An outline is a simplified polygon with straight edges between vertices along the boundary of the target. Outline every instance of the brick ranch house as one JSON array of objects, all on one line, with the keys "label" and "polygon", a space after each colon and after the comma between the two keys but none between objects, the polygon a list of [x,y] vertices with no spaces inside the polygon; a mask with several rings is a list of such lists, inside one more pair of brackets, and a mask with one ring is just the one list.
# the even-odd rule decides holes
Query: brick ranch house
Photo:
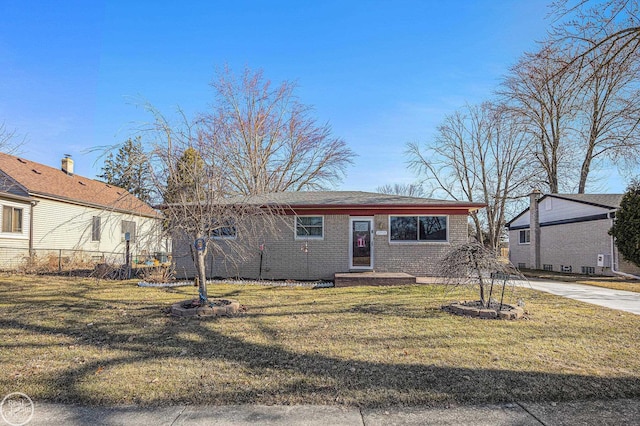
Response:
[{"label": "brick ranch house", "polygon": [[[252,249],[254,255],[245,261],[208,254],[206,269],[208,277],[227,277],[311,280],[332,280],[336,273],[361,271],[390,272],[403,272],[417,276],[433,275],[438,261],[450,247],[468,241],[468,214],[481,208],[484,204],[349,191],[318,191],[314,192],[282,192],[265,196],[272,205],[287,206],[277,225],[277,235],[264,235],[263,244]],[[179,277],[190,278],[196,274],[190,253],[190,242],[174,236],[173,258],[176,263],[176,272]],[[242,229],[233,227],[224,238],[242,239]]]},{"label": "brick ranch house", "polygon": [[623,259],[619,254],[612,237],[608,234],[624,194],[541,194],[535,190],[530,196],[530,206],[506,224],[509,234],[509,256],[513,264],[519,268],[538,269],[571,273],[607,275],[624,274],[640,275],[640,269]]},{"label": "brick ranch house", "polygon": [[131,255],[159,252],[166,252],[166,242],[162,234],[162,220],[158,212],[124,189],[74,174],[72,158],[62,158],[61,168],[55,168],[0,152],[0,267],[4,269],[18,269],[27,261],[48,262],[57,267],[59,262],[79,261],[89,263],[109,262],[124,263],[125,237],[129,233]]}]

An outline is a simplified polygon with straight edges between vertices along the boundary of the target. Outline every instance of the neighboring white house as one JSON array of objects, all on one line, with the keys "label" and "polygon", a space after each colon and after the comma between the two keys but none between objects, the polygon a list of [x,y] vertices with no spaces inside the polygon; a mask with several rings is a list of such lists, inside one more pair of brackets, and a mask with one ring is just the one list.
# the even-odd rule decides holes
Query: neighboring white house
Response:
[{"label": "neighboring white house", "polygon": [[530,203],[530,207],[518,215],[507,224],[509,232],[509,258],[519,268],[538,269],[585,274],[612,275],[619,272],[637,275],[640,270],[620,257],[612,239],[608,232],[612,225],[616,213],[624,194],[546,194],[532,193]]},{"label": "neighboring white house", "polygon": [[58,169],[0,152],[0,215],[2,227],[0,234],[0,265],[4,268],[16,268],[27,259],[63,258],[98,262],[103,261],[124,262],[125,236],[129,235],[131,255],[141,257],[168,250],[162,236],[162,221],[158,212],[125,190],[99,181],[73,174],[73,159],[67,158],[62,159],[62,167]]}]

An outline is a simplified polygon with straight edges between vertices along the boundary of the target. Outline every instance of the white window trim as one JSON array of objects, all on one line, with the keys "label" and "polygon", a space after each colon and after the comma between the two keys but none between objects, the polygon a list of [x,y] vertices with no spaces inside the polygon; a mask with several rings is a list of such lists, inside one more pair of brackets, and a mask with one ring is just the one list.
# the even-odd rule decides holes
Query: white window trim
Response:
[{"label": "white window trim", "polygon": [[234,235],[230,235],[214,236],[210,236],[209,239],[216,240],[236,240],[237,238],[238,231],[236,227],[233,228],[235,228],[235,232]]},{"label": "white window trim", "polygon": [[[324,240],[325,232],[325,219],[324,215],[294,215],[294,227],[293,231],[294,235],[294,240],[298,241],[315,240]],[[302,217],[320,217],[322,220],[322,236],[298,236],[297,233],[297,227],[298,229],[297,220]]]},{"label": "white window trim", "polygon": [[133,239],[130,239],[130,244],[136,244],[138,241],[139,235],[138,237],[139,228],[138,223],[134,220],[133,219],[129,220],[122,218],[120,220],[121,238],[121,242],[126,242],[126,232],[122,232],[123,230],[122,231],[123,222],[129,222],[133,223],[134,232]]},{"label": "white window trim", "polygon": [[[206,232],[207,240],[236,240],[238,237],[238,228],[236,224],[237,223],[234,219],[233,221],[226,222],[229,223],[233,222],[233,225],[222,226],[218,227],[217,221],[215,224],[214,222],[214,231],[209,228]],[[225,228],[233,228],[235,232],[234,231],[234,235],[212,235],[216,231],[220,231]]]},{"label": "white window trim", "polygon": [[[437,245],[450,244],[450,216],[443,214],[390,214],[388,217],[388,240],[389,244],[406,245]],[[446,241],[423,241],[419,240],[405,241],[392,240],[391,238],[392,234],[391,229],[391,217],[446,217]]]},{"label": "white window trim", "polygon": [[[102,220],[100,216],[96,215],[97,216],[92,216],[91,221],[91,242],[97,243],[101,242],[102,238]],[[97,217],[98,221],[98,239],[94,239],[95,234],[94,233],[94,222]]]},{"label": "white window trim", "polygon": [[529,242],[521,242],[520,239],[520,233],[523,232],[529,231],[530,233],[530,228],[525,229],[519,230],[518,231],[518,245],[530,245],[530,236],[529,238]]},{"label": "white window trim", "polygon": [[[374,269],[375,261],[375,217],[371,216],[351,216],[349,219],[349,227],[348,231],[349,235],[349,268],[353,270],[361,270],[365,271]],[[370,224],[370,266],[353,266],[353,221],[368,221]]]},{"label": "white window trim", "polygon": [[15,240],[26,240],[30,237],[28,235],[30,231],[28,219],[27,215],[31,214],[28,208],[30,206],[24,204],[7,201],[3,201],[0,205],[0,224],[2,224],[3,207],[6,206],[22,210],[22,230],[19,232],[2,232],[2,225],[0,228],[0,238],[8,240],[12,239]]}]

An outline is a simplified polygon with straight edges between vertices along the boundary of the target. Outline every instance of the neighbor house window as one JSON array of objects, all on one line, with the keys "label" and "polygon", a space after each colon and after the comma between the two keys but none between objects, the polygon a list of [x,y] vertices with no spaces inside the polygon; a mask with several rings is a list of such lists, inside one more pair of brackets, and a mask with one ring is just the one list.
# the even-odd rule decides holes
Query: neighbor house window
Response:
[{"label": "neighbor house window", "polygon": [[301,239],[311,238],[312,239],[322,239],[324,235],[323,216],[296,216],[296,238]]},{"label": "neighbor house window", "polygon": [[135,242],[136,234],[136,223],[133,221],[129,221],[123,220],[122,223],[121,227],[122,235],[122,241],[126,241],[126,235],[129,234],[129,240],[131,243]]},{"label": "neighbor house window", "polygon": [[92,218],[92,241],[100,241],[101,237],[101,219],[99,216],[95,216],[93,217]]},{"label": "neighbor house window", "polygon": [[553,271],[553,265],[551,264],[543,264],[543,270],[548,271]]},{"label": "neighbor house window", "polygon": [[585,275],[594,275],[595,273],[595,267],[586,266],[582,266],[581,269],[581,273]]},{"label": "neighbor house window", "polygon": [[398,242],[444,242],[448,241],[447,234],[447,216],[390,216],[390,240]]},{"label": "neighbor house window", "polygon": [[528,229],[526,230],[520,230],[519,233],[519,244],[529,244],[530,242],[530,230]]},{"label": "neighbor house window", "polygon": [[231,224],[225,224],[221,226],[215,223],[211,228],[208,233],[210,238],[219,239],[235,239],[237,236],[237,230],[235,225]]},{"label": "neighbor house window", "polygon": [[3,206],[2,232],[13,233],[22,233],[22,228],[23,208],[16,208],[8,206]]}]

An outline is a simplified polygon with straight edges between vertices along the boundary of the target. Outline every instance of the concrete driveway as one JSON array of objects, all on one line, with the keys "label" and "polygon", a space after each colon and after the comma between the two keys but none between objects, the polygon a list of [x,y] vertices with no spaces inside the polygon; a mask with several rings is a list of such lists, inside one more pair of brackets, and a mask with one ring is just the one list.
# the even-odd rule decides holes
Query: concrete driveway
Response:
[{"label": "concrete driveway", "polygon": [[580,301],[640,315],[640,293],[611,289],[581,284],[542,280],[518,281],[516,285],[518,285],[573,299]]}]

